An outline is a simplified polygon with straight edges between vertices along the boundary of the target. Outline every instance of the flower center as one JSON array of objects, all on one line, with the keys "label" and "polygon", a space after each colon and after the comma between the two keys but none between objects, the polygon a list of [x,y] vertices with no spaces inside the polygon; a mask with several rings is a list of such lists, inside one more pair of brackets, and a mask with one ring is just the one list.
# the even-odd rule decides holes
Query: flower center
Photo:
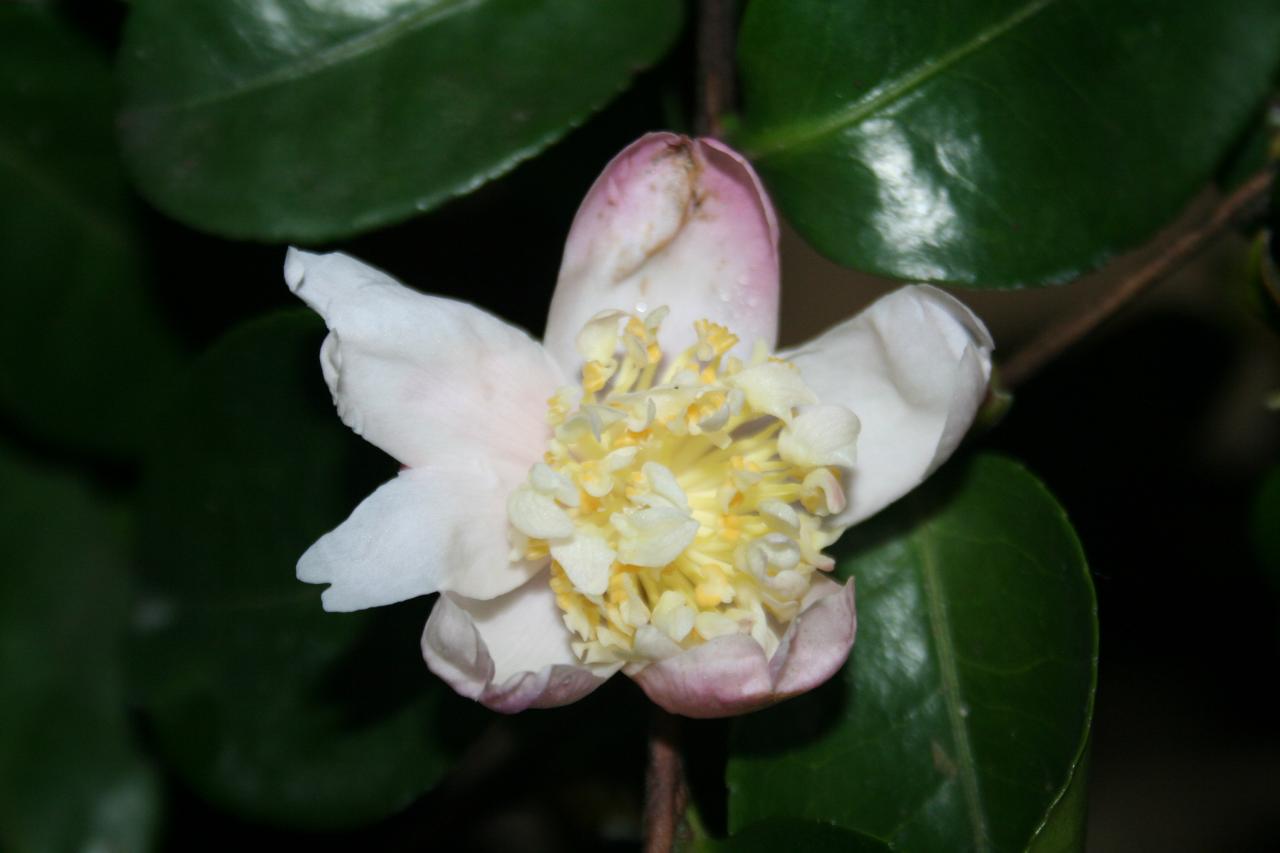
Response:
[{"label": "flower center", "polygon": [[669,360],[657,341],[665,307],[643,318],[612,310],[595,316],[577,337],[578,347],[585,359],[581,385],[561,388],[548,404],[553,435],[544,458],[509,498],[508,511],[521,557],[551,559],[551,584],[578,657],[590,664],[657,660],[725,634],[748,634],[771,656],[788,624],[801,609],[815,571],[831,569],[832,561],[820,552],[835,539],[822,520],[845,506],[838,468],[851,465],[858,420],[844,408],[821,406],[792,363],[770,356],[759,344],[748,364],[727,354],[739,341],[727,328],[704,320],[695,324],[697,343]]}]

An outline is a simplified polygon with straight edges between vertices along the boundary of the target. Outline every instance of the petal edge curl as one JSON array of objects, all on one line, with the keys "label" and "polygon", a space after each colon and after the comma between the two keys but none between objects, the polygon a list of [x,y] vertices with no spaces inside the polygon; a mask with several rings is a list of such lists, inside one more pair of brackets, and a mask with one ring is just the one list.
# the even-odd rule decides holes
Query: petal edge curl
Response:
[{"label": "petal edge curl", "polygon": [[449,593],[442,594],[431,613],[422,635],[422,653],[429,668],[460,694],[501,713],[516,713],[529,708],[549,708],[568,704],[586,696],[616,672],[618,667],[591,667],[579,662],[569,646],[569,631],[564,626],[545,571],[510,593],[491,601],[477,601]]},{"label": "petal edge curl", "polygon": [[627,672],[652,700],[667,711],[693,718],[712,718],[730,716],[756,710],[817,687],[837,672],[847,659],[855,639],[857,622],[852,578],[843,587],[825,578],[817,580],[806,599],[806,607],[792,622],[772,658],[767,660],[761,646],[748,635],[736,634],[716,638],[671,657]]},{"label": "petal edge curl", "polygon": [[403,471],[369,495],[342,524],[316,541],[298,560],[297,575],[303,582],[331,584],[321,596],[326,611],[345,612],[384,605],[446,589],[481,600],[508,593],[541,568],[526,561],[510,561],[510,547],[504,534],[507,513],[501,496],[521,480],[524,472],[514,464],[476,458]]},{"label": "petal edge curl", "polygon": [[378,270],[341,253],[317,255],[290,248],[286,259],[285,277],[290,289],[323,317],[330,332],[321,349],[321,366],[342,420],[355,432],[411,468],[470,454],[499,455],[527,466],[538,459],[548,434],[545,422],[546,401],[562,382],[561,371],[538,343],[519,329],[471,305],[414,291]]},{"label": "petal edge curl", "polygon": [[853,317],[795,349],[779,354],[793,362],[823,402],[846,406],[861,422],[856,461],[843,482],[847,503],[843,511],[831,519],[831,525],[841,530],[866,518],[906,494],[948,459],[965,435],[984,398],[991,370],[993,342],[983,323],[955,297],[930,285],[911,285],[889,293]]},{"label": "petal edge curl", "polygon": [[779,290],[778,227],[773,208],[754,170],[743,157],[721,143],[663,132],[648,134],[626,148],[610,162],[583,199],[568,236],[545,335],[546,347],[568,373],[574,374],[582,360],[575,347],[576,334],[596,313],[613,308],[640,314],[664,305],[672,310],[663,327],[664,346],[678,352],[694,341],[693,322],[704,318],[726,325],[741,338],[737,352],[745,356],[758,338],[771,347],[776,343]]}]

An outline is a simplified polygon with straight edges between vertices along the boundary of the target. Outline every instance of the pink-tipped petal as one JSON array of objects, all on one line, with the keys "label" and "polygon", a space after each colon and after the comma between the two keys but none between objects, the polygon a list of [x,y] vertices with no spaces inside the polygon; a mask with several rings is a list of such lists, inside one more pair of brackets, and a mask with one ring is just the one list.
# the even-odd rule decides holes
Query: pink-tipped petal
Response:
[{"label": "pink-tipped petal", "polygon": [[422,639],[422,651],[429,668],[459,693],[499,712],[514,713],[530,708],[554,707],[575,702],[595,689],[616,671],[617,667],[593,667],[580,663],[570,648],[570,634],[563,622],[545,571],[508,594],[489,601],[479,601],[450,593],[443,593],[430,614]]},{"label": "pink-tipped petal", "polygon": [[298,561],[297,575],[303,582],[331,584],[321,597],[326,610],[343,612],[384,605],[439,591],[450,591],[485,600],[511,591],[537,572],[541,565],[523,560],[511,560],[507,536],[506,495],[526,477],[526,470],[516,464],[480,456],[405,470],[365,499],[341,525],[315,542]]},{"label": "pink-tipped petal", "polygon": [[857,624],[853,578],[842,586],[826,577],[816,578],[806,600],[808,605],[799,619],[792,624],[770,662],[775,691],[781,696],[790,696],[808,691],[826,682],[844,663],[854,643]]},{"label": "pink-tipped petal", "polygon": [[465,456],[501,457],[527,467],[540,457],[549,434],[545,420],[547,400],[562,383],[562,374],[540,345],[524,332],[468,304],[418,293],[381,272],[343,254],[316,255],[290,248],[284,271],[288,287],[323,317],[330,330],[320,353],[323,372],[343,421],[358,434],[411,468]]},{"label": "pink-tipped petal", "polygon": [[991,369],[992,339],[982,322],[962,303],[934,286],[918,285],[900,288],[796,350],[780,354],[796,363],[807,383],[824,403],[842,404],[858,416],[861,426],[856,448],[856,462],[845,482],[847,504],[844,510],[830,520],[833,527],[844,528],[871,515],[910,491],[949,457],[964,436],[984,398]]},{"label": "pink-tipped petal", "polygon": [[711,718],[735,715],[762,708],[821,685],[843,666],[852,647],[856,631],[853,579],[841,586],[825,578],[817,578],[806,600],[806,608],[793,620],[771,660],[766,659],[763,649],[749,636],[737,634],[716,638],[692,649],[628,672],[654,702],[671,712],[694,718]]},{"label": "pink-tipped petal", "polygon": [[568,238],[546,330],[545,345],[568,373],[575,374],[583,361],[575,347],[576,336],[587,321],[602,310],[617,309],[641,314],[665,305],[672,311],[663,325],[663,345],[677,352],[696,340],[692,323],[704,318],[726,325],[740,337],[739,354],[746,354],[757,339],[772,347],[776,341],[779,291],[778,230],[774,211],[754,171],[742,156],[714,140],[696,140],[670,133],[652,133],[641,138],[613,159],[589,191],[576,216]]}]

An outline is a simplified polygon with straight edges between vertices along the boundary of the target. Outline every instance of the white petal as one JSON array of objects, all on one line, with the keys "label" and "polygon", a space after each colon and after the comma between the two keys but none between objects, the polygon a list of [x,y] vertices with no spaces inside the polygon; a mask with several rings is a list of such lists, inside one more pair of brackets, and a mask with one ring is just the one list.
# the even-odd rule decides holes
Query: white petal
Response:
[{"label": "white petal", "polygon": [[811,512],[819,512],[825,515],[836,515],[844,510],[846,503],[843,487],[828,468],[819,468],[810,472],[805,478],[802,484],[802,502]]},{"label": "white petal", "polygon": [[319,539],[302,555],[297,567],[298,578],[306,582],[331,584],[321,597],[327,611],[349,611],[383,605],[442,590],[451,590],[476,598],[490,598],[513,590],[539,569],[537,564],[510,559],[505,502],[501,498],[521,476],[517,466],[478,459],[406,470],[365,499],[342,525]]},{"label": "white petal", "polygon": [[673,508],[653,507],[639,510],[625,515],[615,514],[612,520],[621,533],[619,548],[619,559],[626,564],[645,567],[660,568],[673,562],[693,541],[699,529],[698,523],[687,514]]},{"label": "white petal", "polygon": [[574,531],[574,525],[568,514],[550,497],[540,493],[530,486],[524,485],[512,491],[507,502],[507,512],[512,525],[527,536],[538,539],[553,539],[571,536]]},{"label": "white petal", "polygon": [[789,531],[793,532],[799,529],[799,516],[795,509],[789,504],[776,499],[767,499],[760,502],[758,509],[763,516],[771,519]]},{"label": "white petal", "polygon": [[554,545],[550,548],[551,556],[563,568],[573,585],[579,592],[590,595],[602,595],[608,588],[611,568],[617,556],[616,552],[610,548],[604,538],[586,531],[578,531],[570,541]]},{"label": "white petal", "polygon": [[741,633],[741,628],[738,622],[714,611],[704,611],[697,614],[694,621],[695,629],[704,640],[710,640],[723,636],[728,636]]},{"label": "white petal", "polygon": [[823,402],[843,405],[857,413],[861,423],[856,464],[846,487],[846,508],[832,520],[836,526],[847,526],[869,516],[909,491],[948,458],[965,434],[984,397],[991,368],[992,339],[983,324],[963,304],[939,289],[924,285],[904,287],[885,296],[859,314],[792,352],[782,354],[800,367],[806,381]]},{"label": "white petal", "polygon": [[619,667],[582,665],[570,649],[570,636],[550,588],[547,572],[542,572],[511,593],[490,601],[477,601],[449,593],[442,595],[433,609],[422,638],[422,651],[429,668],[461,694],[500,712],[513,713],[532,707],[552,707],[576,701],[595,689]]},{"label": "white petal", "polygon": [[[857,632],[852,579],[843,588],[825,578],[817,578],[803,601],[803,611],[791,623],[778,648],[770,659],[756,640],[735,631],[653,663],[628,665],[627,670],[652,700],[670,712],[696,718],[715,718],[748,712],[811,689],[826,681],[845,663]],[[706,625],[707,630],[713,634],[718,626]]]},{"label": "white petal", "polygon": [[617,348],[619,325],[625,314],[617,310],[606,310],[599,313],[583,326],[576,338],[577,352],[586,360],[605,363],[613,359]]},{"label": "white petal", "polygon": [[778,275],[777,226],[772,207],[750,165],[740,155],[711,140],[694,140],[668,133],[655,133],[638,140],[612,160],[584,198],[568,237],[545,336],[546,346],[569,373],[582,363],[574,343],[580,329],[601,310],[615,309],[642,314],[666,305],[671,309],[661,331],[663,346],[677,352],[697,341],[692,323],[703,318],[724,324],[741,337],[740,354],[746,354],[758,338],[772,348],[777,332]]},{"label": "white petal", "polygon": [[[682,647],[670,638],[668,634],[653,625],[644,625],[637,628],[634,639],[633,650],[640,657],[647,660],[658,661],[677,655],[682,651]],[[692,615],[689,615],[689,628],[684,630],[684,636],[692,629]],[[689,614],[695,612],[689,607]]]},{"label": "white petal", "polygon": [[687,497],[672,471],[659,463],[650,461],[645,463],[642,468],[650,489],[658,496],[662,498],[677,510],[687,513],[689,509]]},{"label": "white petal", "polygon": [[661,595],[652,615],[652,623],[675,643],[682,642],[693,629],[697,611],[688,602],[684,595],[672,590],[666,590]]},{"label": "white petal", "polygon": [[799,406],[819,402],[814,392],[806,383],[801,373],[788,365],[771,361],[742,370],[727,379],[727,384],[742,391],[748,404],[759,411],[763,411],[783,421],[791,421],[793,409]]},{"label": "white petal", "polygon": [[410,290],[380,271],[342,254],[316,255],[290,248],[284,271],[289,288],[322,316],[331,331],[321,351],[322,369],[343,421],[357,433],[411,468],[469,453],[499,454],[528,466],[542,453],[548,434],[546,423],[547,400],[564,381],[558,368],[538,343],[520,330],[472,306]]},{"label": "white petal", "polygon": [[784,534],[770,533],[752,542],[748,549],[748,564],[752,572],[761,578],[766,577],[769,566],[779,570],[789,570],[795,568],[800,559],[800,549],[796,542]]},{"label": "white petal", "polygon": [[578,507],[580,500],[578,490],[571,480],[542,461],[534,465],[530,472],[529,480],[534,489],[543,494],[554,498],[562,504],[571,507]]},{"label": "white petal", "polygon": [[817,405],[805,409],[787,426],[783,428],[778,438],[779,455],[786,461],[805,466],[840,466],[853,469],[856,459],[856,451],[861,422],[847,407],[838,405]]}]

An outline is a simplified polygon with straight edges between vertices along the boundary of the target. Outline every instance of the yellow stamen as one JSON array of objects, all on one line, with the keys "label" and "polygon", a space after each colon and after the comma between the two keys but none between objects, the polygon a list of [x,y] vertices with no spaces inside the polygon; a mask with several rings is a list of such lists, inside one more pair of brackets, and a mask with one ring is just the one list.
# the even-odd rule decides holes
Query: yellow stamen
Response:
[{"label": "yellow stamen", "polygon": [[[832,541],[821,519],[843,503],[836,472],[820,466],[805,466],[780,458],[778,438],[796,413],[794,401],[814,399],[796,374],[754,374],[741,389],[733,380],[742,370],[768,363],[796,370],[758,346],[748,364],[727,355],[740,340],[725,327],[703,319],[695,324],[697,343],[667,360],[657,340],[663,308],[646,317],[600,314],[593,322],[594,357],[584,362],[581,388],[563,388],[549,401],[548,420],[555,433],[543,460],[560,479],[544,470],[519,489],[539,491],[540,498],[511,501],[512,524],[523,532],[521,555],[532,559],[553,555],[550,584],[579,658],[588,663],[644,661],[732,633],[752,635],[771,655],[817,571],[830,567],[820,550]],[[615,359],[606,355],[609,322],[621,322]]]}]

